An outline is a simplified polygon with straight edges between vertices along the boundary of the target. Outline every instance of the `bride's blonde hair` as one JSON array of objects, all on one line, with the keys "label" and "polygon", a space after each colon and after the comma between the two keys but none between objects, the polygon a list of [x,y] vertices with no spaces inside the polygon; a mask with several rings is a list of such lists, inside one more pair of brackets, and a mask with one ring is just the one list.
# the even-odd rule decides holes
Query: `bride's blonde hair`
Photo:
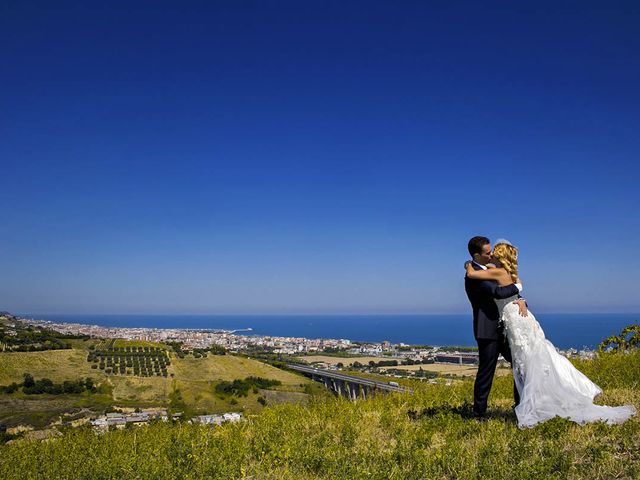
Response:
[{"label": "bride's blonde hair", "polygon": [[509,273],[513,280],[516,281],[518,277],[517,249],[513,246],[505,243],[501,243],[494,246],[493,252],[493,256],[499,261],[501,266]]}]

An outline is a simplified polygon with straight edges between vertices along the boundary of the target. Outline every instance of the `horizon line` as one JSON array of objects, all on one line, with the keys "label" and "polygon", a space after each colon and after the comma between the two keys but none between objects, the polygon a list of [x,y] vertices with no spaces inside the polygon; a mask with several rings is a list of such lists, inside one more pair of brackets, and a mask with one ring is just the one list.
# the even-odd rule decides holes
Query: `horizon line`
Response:
[{"label": "horizon line", "polygon": [[[423,315],[427,316],[438,315],[471,315],[471,312],[466,311],[464,312],[386,312],[382,313],[378,312],[327,312],[323,313],[319,312],[312,313],[306,312],[267,313],[263,312],[224,313],[191,313],[187,312],[175,313],[134,312],[28,312],[9,313],[16,316],[27,315],[31,316],[38,315],[71,315],[75,316],[86,315],[97,315],[116,316],[120,315],[135,316],[178,316],[182,315],[187,316],[263,316],[267,317],[272,316],[418,316]],[[602,310],[592,311],[577,310],[575,311],[556,311],[548,310],[538,311],[538,314],[546,315],[550,314],[557,315],[601,314],[632,315],[640,315],[640,309],[633,311],[606,311]]]}]

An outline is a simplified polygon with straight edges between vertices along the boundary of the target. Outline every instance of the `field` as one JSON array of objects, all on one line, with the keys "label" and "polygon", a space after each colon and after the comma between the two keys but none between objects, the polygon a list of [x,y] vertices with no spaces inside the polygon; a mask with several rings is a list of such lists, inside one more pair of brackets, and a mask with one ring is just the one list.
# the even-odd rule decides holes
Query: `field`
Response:
[{"label": "field", "polygon": [[[75,429],[47,442],[20,441],[0,446],[0,479],[101,479],[105,478],[158,479],[328,479],[365,478],[385,480],[416,479],[635,479],[640,478],[640,418],[636,416],[622,425],[591,424],[580,426],[563,419],[555,419],[531,429],[518,430],[511,408],[511,377],[496,377],[490,400],[488,421],[480,423],[468,417],[473,385],[472,379],[461,380],[448,386],[415,383],[415,394],[381,394],[369,399],[353,402],[340,398],[319,398],[306,405],[287,404],[270,406],[243,422],[214,428],[180,424],[174,426],[163,424],[97,435],[86,429]],[[592,361],[576,362],[580,369],[604,389],[600,403],[612,405],[633,404],[640,409],[640,387],[637,374],[640,369],[640,351],[632,354],[609,354]]]},{"label": "field", "polygon": [[[77,411],[82,408],[103,409],[108,406],[141,407],[170,406],[202,413],[219,413],[242,409],[247,412],[258,412],[264,407],[257,402],[259,396],[267,397],[267,402],[305,401],[309,398],[304,392],[313,382],[305,377],[282,370],[252,359],[231,355],[209,355],[204,358],[186,357],[182,359],[170,352],[171,364],[168,368],[169,376],[142,377],[130,375],[107,375],[103,370],[93,369],[87,360],[88,350],[75,349],[37,352],[22,352],[0,353],[0,385],[7,385],[13,382],[22,382],[24,372],[31,373],[36,379],[46,377],[57,383],[90,376],[106,388],[103,394],[61,395],[25,395],[20,392],[9,395],[0,395],[0,420],[10,427],[19,423],[28,423],[40,427],[66,411]],[[261,391],[236,399],[237,403],[230,403],[231,398],[220,398],[214,394],[213,387],[217,381],[240,379],[253,376],[278,380],[283,383],[268,393]],[[128,342],[118,346],[130,346]],[[144,343],[135,346],[150,346]]]},{"label": "field", "polygon": [[79,349],[68,349],[66,350],[53,350],[38,352],[22,352],[0,353],[0,385],[6,385],[12,382],[22,382],[24,372],[32,373],[38,378],[46,377],[56,382],[90,376],[98,379],[99,373],[92,369],[87,360],[87,351]]},{"label": "field", "polygon": [[[414,371],[422,368],[423,370],[433,372],[444,375],[469,376],[475,376],[477,371],[477,367],[469,365],[448,364],[444,363],[442,364],[431,364],[409,365],[401,365],[394,367],[379,367],[381,371],[392,369]],[[511,371],[509,368],[496,368],[496,375],[500,376],[509,375]]]},{"label": "field", "polygon": [[[446,364],[418,364],[416,365],[400,365],[393,367],[379,367],[382,372],[388,369],[409,370],[417,370],[421,368],[426,371],[435,372],[444,375],[471,376],[475,376],[478,367],[468,365]],[[357,361],[366,366],[371,361],[378,362],[382,360],[387,361],[393,359],[388,357],[372,357],[368,356],[344,358],[319,355],[298,357],[297,360],[304,360],[310,363],[315,362],[323,362],[331,365],[335,365],[341,363],[346,366],[350,366]],[[510,374],[509,368],[498,368],[496,374],[500,376]]]}]

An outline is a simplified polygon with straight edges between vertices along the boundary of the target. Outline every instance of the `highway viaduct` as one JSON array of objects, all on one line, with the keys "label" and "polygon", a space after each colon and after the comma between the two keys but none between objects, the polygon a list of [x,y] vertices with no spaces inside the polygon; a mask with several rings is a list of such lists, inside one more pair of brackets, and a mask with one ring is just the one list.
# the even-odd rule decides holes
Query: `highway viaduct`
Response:
[{"label": "highway viaduct", "polygon": [[359,398],[365,399],[379,391],[386,392],[409,393],[414,393],[411,389],[387,383],[344,374],[338,372],[320,369],[298,364],[287,364],[287,367],[311,377],[315,381],[323,383],[325,387],[339,396],[343,396],[351,400],[355,400]]}]

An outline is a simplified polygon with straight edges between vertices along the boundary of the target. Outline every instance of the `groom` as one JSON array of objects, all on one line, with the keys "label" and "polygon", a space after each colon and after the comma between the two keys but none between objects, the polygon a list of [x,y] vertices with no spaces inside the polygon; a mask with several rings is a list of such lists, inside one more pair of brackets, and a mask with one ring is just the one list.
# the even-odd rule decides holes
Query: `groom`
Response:
[{"label": "groom", "polygon": [[[500,316],[495,299],[503,299],[519,294],[521,287],[515,284],[501,287],[495,281],[483,280],[475,280],[465,277],[465,289],[473,310],[473,320],[474,336],[478,344],[479,356],[479,365],[474,386],[474,397],[473,414],[475,418],[484,419],[486,414],[488,398],[491,388],[499,354],[503,355],[508,362],[512,361],[511,352],[500,322]],[[486,265],[492,261],[492,249],[489,238],[477,236],[468,241],[468,251],[472,258],[472,265],[475,270],[487,269]],[[514,396],[515,404],[519,404],[519,396],[514,384]]]}]

